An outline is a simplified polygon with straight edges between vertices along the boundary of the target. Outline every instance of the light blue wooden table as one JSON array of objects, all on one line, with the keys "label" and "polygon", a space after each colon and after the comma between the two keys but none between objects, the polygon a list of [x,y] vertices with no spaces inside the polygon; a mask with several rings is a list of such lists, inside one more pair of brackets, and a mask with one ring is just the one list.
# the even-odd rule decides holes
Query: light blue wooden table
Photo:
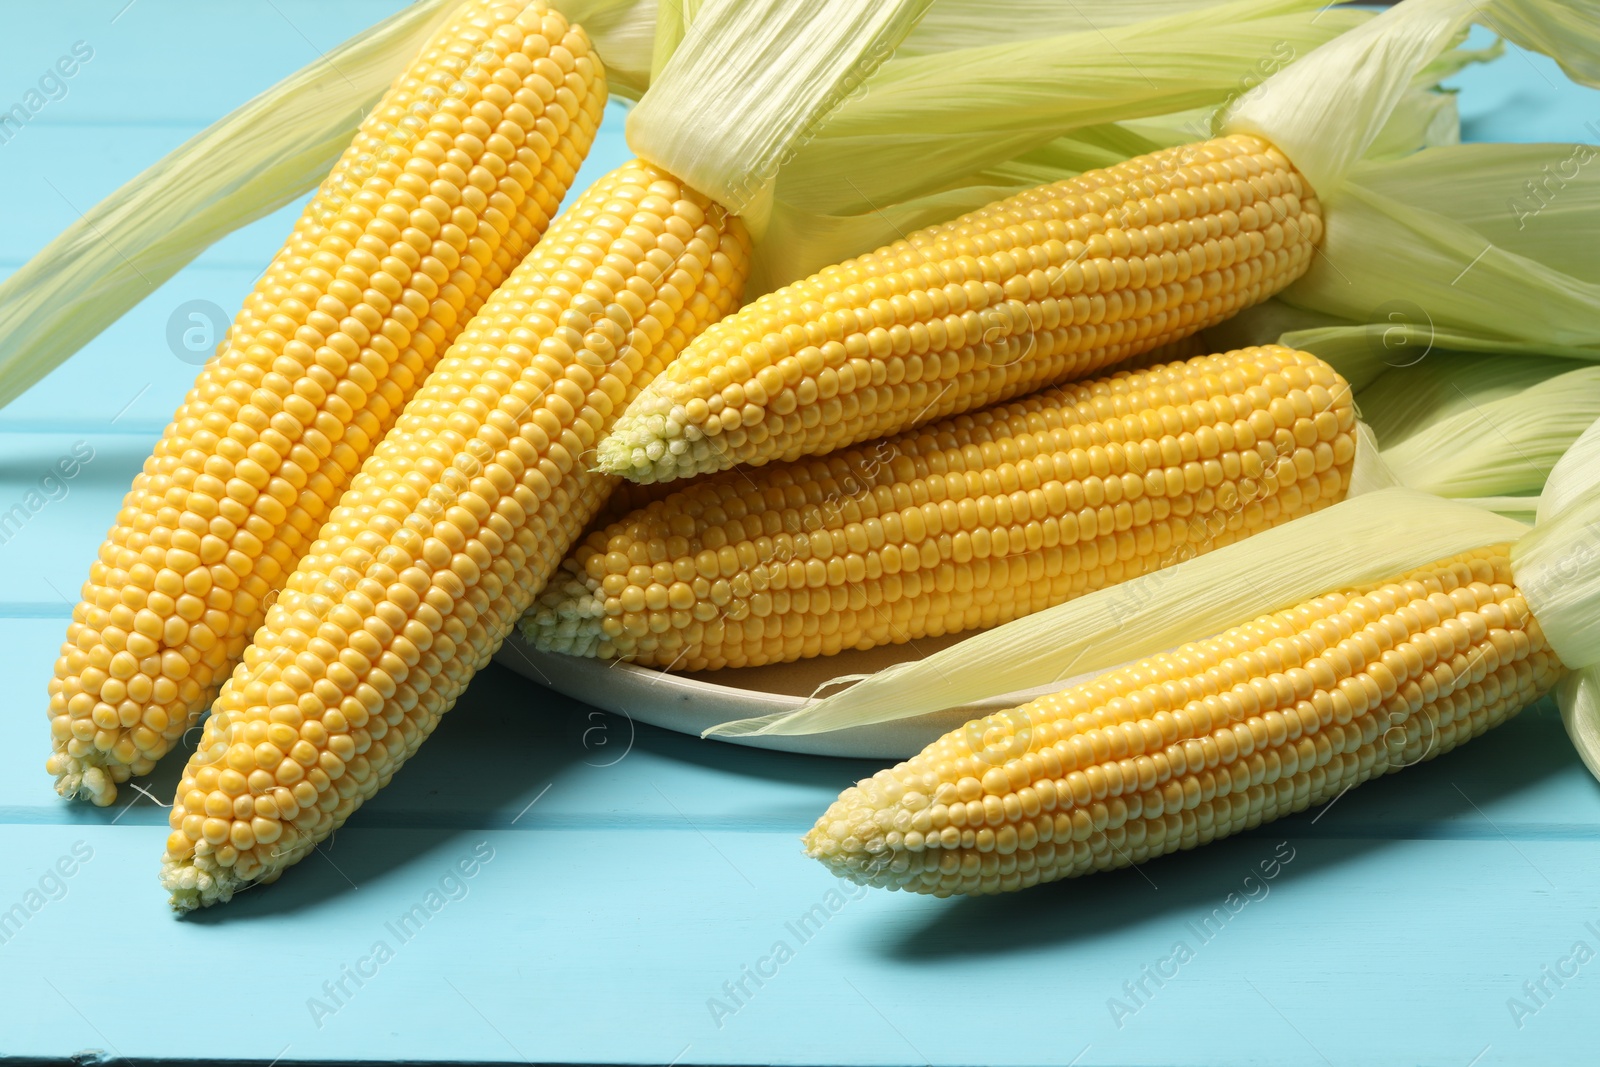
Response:
[{"label": "light blue wooden table", "polygon": [[[989,900],[939,901],[848,888],[801,855],[796,838],[838,791],[872,765],[744,751],[615,720],[490,668],[402,776],[316,856],[274,885],[182,922],[170,916],[155,878],[166,818],[148,798],[101,812],[59,802],[45,773],[44,688],[76,588],[129,480],[195,372],[166,343],[168,320],[188,300],[235,308],[291,223],[285,212],[223,242],[0,416],[0,512],[25,499],[59,456],[87,447],[94,458],[0,547],[0,1061],[64,1060],[87,1049],[112,1057],[201,1061],[421,1060],[676,1064],[1476,1064],[1592,1062],[1600,979],[1600,790],[1574,757],[1548,704],[1456,754],[1352,793],[1327,810],[1136,870]],[[91,203],[209,121],[396,6],[398,0],[280,0],[222,5],[151,0],[59,0],[9,8],[0,47],[0,105],[9,106],[79,40],[94,51],[58,98],[0,148],[0,271],[14,268]],[[1595,140],[1600,95],[1571,88],[1550,63],[1516,54],[1462,78],[1468,135],[1476,139]],[[590,176],[624,158],[615,120],[592,154]],[[180,768],[169,759],[149,786],[165,802]]]}]

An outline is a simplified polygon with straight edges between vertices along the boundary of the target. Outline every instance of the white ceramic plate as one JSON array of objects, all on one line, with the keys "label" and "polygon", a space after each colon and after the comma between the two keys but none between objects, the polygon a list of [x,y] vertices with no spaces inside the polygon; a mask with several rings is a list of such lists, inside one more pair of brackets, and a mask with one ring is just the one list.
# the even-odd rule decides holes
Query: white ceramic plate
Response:
[{"label": "white ceramic plate", "polygon": [[[907,659],[920,658],[956,642],[957,637],[920,640],[915,645],[896,645],[788,664],[707,672],[671,673],[620,662],[579,658],[539,651],[515,633],[494,657],[498,663],[557,692],[633,720],[697,736],[709,727],[733,720],[791,711],[805,704],[818,687],[837,676],[872,673]],[[712,738],[753,747],[809,754],[900,760],[915,754],[933,740],[969,719],[1023,703],[1042,692],[1064,688],[1063,682],[1040,689],[1004,695],[973,704],[909,719],[818,734]]]}]

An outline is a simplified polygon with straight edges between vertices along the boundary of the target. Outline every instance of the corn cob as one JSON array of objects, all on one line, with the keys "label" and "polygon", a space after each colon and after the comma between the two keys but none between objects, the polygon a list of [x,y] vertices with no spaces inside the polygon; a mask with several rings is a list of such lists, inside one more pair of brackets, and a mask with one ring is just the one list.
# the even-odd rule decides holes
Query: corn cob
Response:
[{"label": "corn cob", "polygon": [[598,450],[602,468],[643,483],[826,452],[1078,377],[1198,331],[1278,292],[1307,270],[1323,228],[1316,195],[1280,151],[1256,137],[1240,135],[1164,150],[1011,197],[765,295],[705,335],[631,406]]},{"label": "corn cob", "polygon": [[49,684],[54,754],[47,765],[61,793],[109,805],[121,780],[150,771],[210,702],[324,516],[441,353],[547,226],[594,137],[606,96],[602,70],[583,33],[537,0],[513,3],[476,0],[461,7],[368,119],[244,307],[218,357],[206,366],[133,485],[91,571]]},{"label": "corn cob", "polygon": [[567,211],[461,335],[347,490],[222,691],[176,795],[162,877],[179,908],[225,901],[243,883],[271,880],[332,833],[416,751],[480,666],[485,664],[611,490],[615,479],[591,470],[584,457],[622,406],[702,329],[736,307],[748,265],[749,240],[741,222],[659,169],[635,161],[602,178]]},{"label": "corn cob", "polygon": [[1355,412],[1349,388],[1333,369],[1309,354],[1269,345],[1047,389],[1028,398],[822,457],[701,479],[592,533],[566,562],[564,580],[552,581],[522,631],[542,649],[686,670],[762,665],[991,626],[1196,555],[1339,501],[1348,487],[1355,448]]},{"label": "corn cob", "polygon": [[1211,841],[1326,801],[1354,785],[1440,754],[1508,719],[1554,686],[1564,671],[1513,579],[1508,544],[1450,558],[1378,586],[1329,594],[1007,711],[981,718],[935,741],[914,758],[848,788],[804,838],[808,854],[858,882],[937,895],[994,893],[1128,865]]}]

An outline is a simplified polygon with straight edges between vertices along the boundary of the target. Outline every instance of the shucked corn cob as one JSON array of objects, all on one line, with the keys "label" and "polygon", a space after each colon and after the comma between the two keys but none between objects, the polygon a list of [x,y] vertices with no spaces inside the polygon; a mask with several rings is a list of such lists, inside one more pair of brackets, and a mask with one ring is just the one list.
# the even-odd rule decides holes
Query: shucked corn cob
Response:
[{"label": "shucked corn cob", "polygon": [[598,452],[602,468],[642,483],[822,453],[1085,375],[1204,328],[1279,291],[1307,270],[1322,232],[1321,208],[1312,190],[1281,152],[1258,137],[1237,135],[1157,152],[1022,193],[819,273],[759,299],[703,336],[624,412]]},{"label": "shucked corn cob", "polygon": [[749,241],[741,221],[660,170],[635,161],[601,179],[558,219],[533,252],[476,316],[356,477],[277,600],[239,668],[224,686],[177,793],[162,874],[176,907],[190,908],[226,899],[244,883],[273,880],[325,838],[400,768],[504,638],[609,492],[615,479],[591,470],[586,454],[625,403],[704,327],[736,307],[748,265]]},{"label": "shucked corn cob", "polygon": [[994,893],[1126,865],[1213,840],[1325,801],[1366,780],[1441,754],[1511,717],[1554,685],[1564,671],[1512,577],[1510,547],[1503,544],[1443,561],[1371,588],[1329,594],[1016,708],[987,716],[939,739],[914,758],[848,788],[805,837],[806,852],[842,875],[872,885],[940,895]]},{"label": "shucked corn cob", "polygon": [[1355,447],[1355,413],[1350,388],[1330,367],[1310,354],[1271,345],[1194,359],[1063,386],[828,456],[724,474],[696,481],[597,530],[567,559],[565,580],[552,581],[522,629],[542,649],[688,670],[780,662],[994,625],[1198,554],[1336,502],[1348,488]]},{"label": "shucked corn cob", "polygon": [[546,228],[592,140],[606,98],[602,70],[583,33],[538,1],[472,0],[456,13],[368,118],[239,315],[217,357],[205,368],[128,494],[86,583],[49,686],[54,753],[48,764],[62,794],[110,804],[118,782],[151,769],[207,706],[328,511],[444,349]]}]

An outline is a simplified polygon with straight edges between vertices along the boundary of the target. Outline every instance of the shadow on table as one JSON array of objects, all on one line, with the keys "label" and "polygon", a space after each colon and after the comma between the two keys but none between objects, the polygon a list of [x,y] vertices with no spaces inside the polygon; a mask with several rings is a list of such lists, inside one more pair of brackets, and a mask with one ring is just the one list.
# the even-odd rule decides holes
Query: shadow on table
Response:
[{"label": "shadow on table", "polygon": [[312,909],[393,877],[413,877],[418,869],[445,868],[470,850],[470,840],[511,821],[544,791],[581,766],[584,749],[572,741],[572,726],[562,707],[552,707],[553,714],[529,713],[529,686],[508,672],[491,666],[475,677],[468,690],[391,782],[350,817],[348,824],[269,886],[251,886],[226,906],[190,913],[188,921],[206,924],[244,921]]},{"label": "shadow on table", "polygon": [[[712,740],[632,721],[629,716],[606,713],[569,698],[566,703],[593,731],[586,728],[584,734],[613,741],[616,735],[631,740],[635,749],[720,774],[730,774],[762,781],[821,787],[838,791],[890,764],[890,760],[814,756],[778,751],[720,740]],[[522,682],[521,700],[562,700],[535,684]],[[519,651],[517,644],[508,642],[507,649],[523,656],[524,676],[544,676],[539,664]],[[598,750],[590,764],[601,762]]]},{"label": "shadow on table", "polygon": [[[4,455],[0,455],[0,482],[37,483],[42,476],[59,470],[58,464],[71,460],[69,487],[72,492],[82,492],[86,488],[124,490],[149,455],[154,438],[147,439],[141,435],[110,437],[72,432],[57,433],[45,431],[16,437],[9,441]],[[93,453],[80,451],[86,443]],[[86,454],[93,457],[83,462]]]},{"label": "shadow on table", "polygon": [[1094,940],[1114,930],[1210,912],[1274,855],[1281,841],[1294,849],[1292,862],[1282,865],[1272,889],[1319,878],[1328,871],[1386,849],[1404,850],[1413,840],[1459,836],[1499,838],[1501,832],[1484,812],[1502,799],[1537,786],[1555,774],[1584,773],[1563,731],[1557,710],[1547,699],[1492,734],[1434,760],[1367,784],[1330,804],[1225,840],[1121,870],[1046,885],[1018,893],[948,900],[920,925],[888,929],[877,950],[891,959],[907,963],[1024,952]]},{"label": "shadow on table", "polygon": [[661,757],[719,773],[766,781],[817,787],[837,792],[893,763],[887,759],[862,759],[781,752],[695,737],[644,724],[638,724],[636,747]]},{"label": "shadow on table", "polygon": [[[700,740],[602,713],[537,687],[495,665],[476,677],[470,690],[391,785],[353,816],[348,827],[361,832],[326,842],[272,886],[250,888],[228,906],[194,913],[189,922],[242,922],[325,906],[391,878],[415,879],[418,871],[445,870],[485,832],[513,826],[548,790],[643,754],[653,763],[688,763],[713,773],[814,788],[819,814],[832,793],[876,769],[879,763],[777,753]],[[1277,885],[1288,885],[1384,848],[1403,848],[1411,838],[1497,834],[1484,812],[1503,797],[1532,788],[1556,773],[1582,773],[1552,705],[1546,700],[1491,736],[1389,779],[1368,784],[1318,811],[1307,812],[1234,838],[1129,869],[1040,887],[1022,893],[944,902],[917,928],[886,930],[878,951],[906,962],[1030,950],[1095,938],[1105,931],[1214,907],[1286,839],[1297,850],[1293,862],[1283,866]],[[158,776],[170,798],[181,766],[171,759]]]},{"label": "shadow on table", "polygon": [[[821,799],[879,768],[878,762],[820,758],[765,751],[701,740],[598,711],[531,684],[504,668],[491,665],[474,679],[467,693],[390,784],[352,816],[346,828],[359,833],[335,835],[270,886],[249,887],[226,906],[192,913],[187,920],[204,924],[239,922],[314,909],[392,877],[415,878],[417,870],[448,869],[487,830],[503,829],[517,822],[548,789],[558,789],[568,778],[594,774],[639,754],[751,779],[815,786]],[[164,800],[173,796],[182,767],[181,758],[166,760],[149,789]]]}]

